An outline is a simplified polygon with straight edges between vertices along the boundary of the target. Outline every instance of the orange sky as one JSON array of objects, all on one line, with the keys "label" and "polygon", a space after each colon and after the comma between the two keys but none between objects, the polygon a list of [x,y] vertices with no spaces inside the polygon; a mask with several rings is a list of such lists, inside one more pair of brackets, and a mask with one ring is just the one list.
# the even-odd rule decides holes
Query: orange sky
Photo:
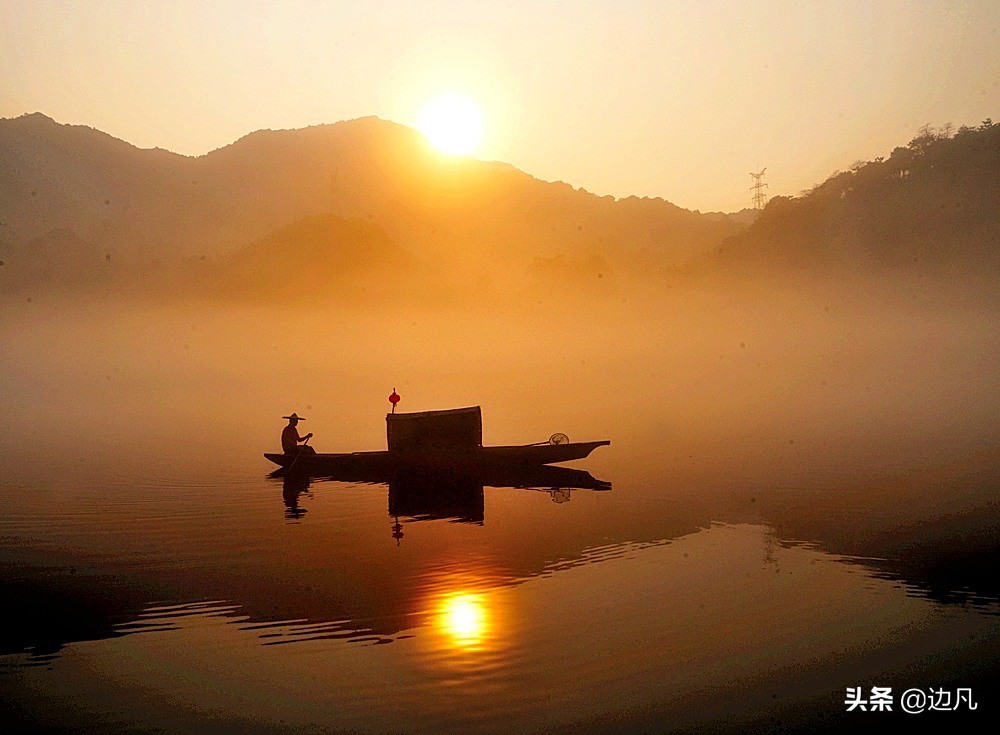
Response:
[{"label": "orange sky", "polygon": [[748,172],[767,165],[771,194],[795,194],[859,159],[882,155],[907,142],[923,123],[978,124],[985,116],[1000,118],[1000,4],[992,0],[960,2],[600,2],[250,2],[69,2],[0,0],[0,117],[41,111],[61,122],[91,125],[141,146],[199,155],[259,128],[292,128],[373,114],[414,126],[424,101],[446,90],[467,95],[481,106],[486,127],[480,157],[508,161],[540,178],[565,181],[600,194],[660,196],[688,208],[734,210],[750,205]]}]

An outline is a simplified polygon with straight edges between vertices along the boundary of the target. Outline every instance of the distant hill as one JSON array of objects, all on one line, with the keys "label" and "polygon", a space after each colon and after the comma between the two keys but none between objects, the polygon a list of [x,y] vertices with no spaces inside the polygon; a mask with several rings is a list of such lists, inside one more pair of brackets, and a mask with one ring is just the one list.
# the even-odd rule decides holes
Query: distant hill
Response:
[{"label": "distant hill", "polygon": [[732,213],[714,212],[709,212],[703,213],[705,217],[718,220],[725,219],[742,224],[750,225],[756,220],[759,214],[759,210],[749,208],[745,208],[737,212]]},{"label": "distant hill", "polygon": [[[259,131],[201,157],[186,157],[158,149],[144,150],[87,127],[62,125],[38,113],[0,121],[0,241],[6,242],[0,256],[7,264],[0,274],[0,287],[13,288],[39,270],[26,264],[43,256],[39,245],[55,231],[74,251],[85,252],[80,243],[89,243],[99,258],[112,252],[120,270],[204,256],[217,260],[225,253],[270,238],[287,226],[318,215],[370,222],[384,234],[383,245],[441,267],[481,271],[497,265],[527,271],[538,258],[603,258],[612,263],[635,252],[652,253],[658,265],[681,264],[746,227],[742,220],[687,211],[660,199],[599,197],[562,183],[542,182],[506,164],[443,157],[428,148],[423,136],[409,128],[372,117],[288,131]],[[260,247],[245,251],[248,258],[259,255]],[[296,260],[288,249],[281,256]]]},{"label": "distant hill", "polygon": [[905,147],[898,147],[887,157],[854,164],[850,171],[838,173],[798,198],[775,197],[748,229],[726,240],[712,253],[697,259],[686,270],[693,273],[755,273],[764,268],[776,274],[794,269],[803,273],[845,268],[875,273],[886,270],[962,274],[996,280],[1000,263],[1000,126],[987,121],[977,128],[962,127],[956,132],[926,128]]},{"label": "distant hill", "polygon": [[95,243],[82,239],[69,229],[55,229],[35,238],[24,248],[15,248],[7,243],[0,242],[0,286],[10,286],[15,279],[26,284],[38,284],[71,282],[80,287],[91,287],[108,284],[114,279],[113,254],[100,249]]},{"label": "distant hill", "polygon": [[341,218],[331,215],[313,215],[286,226],[244,248],[228,252],[205,264],[191,260],[181,268],[190,289],[208,294],[215,300],[222,293],[229,297],[255,300],[279,299],[284,302],[310,300],[325,296],[334,299],[347,295],[354,296],[380,281],[386,289],[397,288],[412,260],[381,228],[366,220]]}]

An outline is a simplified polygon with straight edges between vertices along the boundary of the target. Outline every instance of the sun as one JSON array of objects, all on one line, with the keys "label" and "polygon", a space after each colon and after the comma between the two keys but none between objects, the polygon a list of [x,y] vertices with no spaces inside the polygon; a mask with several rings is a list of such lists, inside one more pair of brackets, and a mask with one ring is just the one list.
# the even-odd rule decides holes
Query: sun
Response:
[{"label": "sun", "polygon": [[427,102],[419,116],[417,127],[428,139],[434,148],[443,153],[454,155],[470,155],[477,151],[482,141],[483,129],[482,115],[476,105],[469,98],[455,94],[442,94]]}]

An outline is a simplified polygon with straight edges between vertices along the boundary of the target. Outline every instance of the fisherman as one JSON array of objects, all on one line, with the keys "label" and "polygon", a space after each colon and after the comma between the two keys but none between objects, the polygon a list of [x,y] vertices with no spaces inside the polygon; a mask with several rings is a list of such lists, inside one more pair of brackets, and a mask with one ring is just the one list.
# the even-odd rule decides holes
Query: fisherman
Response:
[{"label": "fisherman", "polygon": [[301,451],[315,454],[315,450],[305,445],[300,448],[298,444],[306,441],[314,435],[310,433],[300,438],[296,427],[299,421],[304,419],[298,416],[294,411],[291,415],[281,417],[288,420],[288,425],[282,430],[281,437],[281,443],[284,454],[295,454]]}]

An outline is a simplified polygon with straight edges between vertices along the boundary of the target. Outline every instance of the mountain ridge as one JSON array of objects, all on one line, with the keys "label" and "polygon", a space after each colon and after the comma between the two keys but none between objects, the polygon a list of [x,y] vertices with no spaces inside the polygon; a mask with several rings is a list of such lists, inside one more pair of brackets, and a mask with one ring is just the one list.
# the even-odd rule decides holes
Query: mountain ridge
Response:
[{"label": "mountain ridge", "polygon": [[433,151],[419,131],[372,116],[290,130],[259,130],[201,156],[190,157],[157,149],[142,149],[91,127],[61,124],[40,113],[0,121],[0,233],[12,263],[31,256],[32,245],[51,232],[72,232],[77,240],[93,243],[127,264],[220,255],[259,240],[289,224],[319,214],[371,221],[402,247],[425,258],[460,267],[497,258],[526,267],[537,257],[650,250],[667,263],[681,263],[744,227],[742,223],[686,210],[660,199],[601,197],[563,183],[542,181],[506,163],[447,157]]}]

